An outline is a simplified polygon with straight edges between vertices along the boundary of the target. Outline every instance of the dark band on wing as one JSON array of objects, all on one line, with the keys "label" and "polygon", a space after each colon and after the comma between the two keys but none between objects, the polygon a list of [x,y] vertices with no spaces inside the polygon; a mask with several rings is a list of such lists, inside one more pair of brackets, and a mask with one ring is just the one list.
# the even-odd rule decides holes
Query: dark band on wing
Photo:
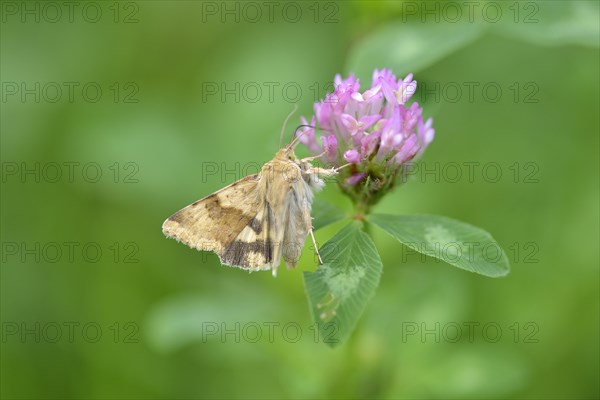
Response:
[{"label": "dark band on wing", "polygon": [[263,228],[262,224],[258,219],[254,218],[253,218],[249,221],[248,226],[256,233],[254,234],[258,235],[262,232]]},{"label": "dark band on wing", "polygon": [[249,243],[238,241],[234,241],[225,248],[221,258],[224,263],[244,267],[249,267],[252,265],[251,261],[253,260],[250,258],[259,254],[263,256],[265,261],[265,265],[270,264],[272,260],[272,243],[267,238],[267,241],[259,240]]}]

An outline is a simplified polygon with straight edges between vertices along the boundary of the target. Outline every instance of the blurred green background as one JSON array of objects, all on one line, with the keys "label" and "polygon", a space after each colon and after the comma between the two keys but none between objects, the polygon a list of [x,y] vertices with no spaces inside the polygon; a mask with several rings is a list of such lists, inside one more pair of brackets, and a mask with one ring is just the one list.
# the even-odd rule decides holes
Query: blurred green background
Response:
[{"label": "blurred green background", "polygon": [[[1,242],[1,394],[3,398],[599,398],[599,103],[598,2],[439,3],[435,2],[285,2],[264,3],[175,1],[95,2],[67,6],[60,2],[2,2],[1,38]],[[216,255],[199,253],[162,236],[161,221],[181,207],[216,190],[271,158],[277,148],[282,121],[297,102],[300,110],[287,130],[290,136],[300,114],[311,115],[313,101],[323,97],[336,73],[356,72],[367,87],[375,67],[391,67],[398,76],[415,73],[426,116],[433,116],[436,138],[420,164],[435,172],[415,176],[378,205],[376,212],[442,214],[485,228],[502,244],[511,259],[512,271],[505,279],[491,279],[461,271],[446,264],[407,254],[398,243],[376,231],[374,238],[385,266],[381,284],[349,341],[334,350],[315,340],[300,274],[317,266],[307,253],[296,271],[281,270],[276,280],[268,273],[247,274],[239,269],[220,267]],[[319,197],[349,209],[349,204],[331,184]],[[318,231],[318,241],[325,242],[340,224]],[[454,162],[461,167],[458,180],[450,169]],[[467,165],[475,166],[470,180]]]}]

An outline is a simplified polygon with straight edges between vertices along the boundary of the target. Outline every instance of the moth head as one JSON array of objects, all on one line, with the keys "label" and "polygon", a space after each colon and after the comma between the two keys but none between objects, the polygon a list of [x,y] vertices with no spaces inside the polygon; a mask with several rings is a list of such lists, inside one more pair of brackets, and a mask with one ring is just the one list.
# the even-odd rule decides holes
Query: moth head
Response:
[{"label": "moth head", "polygon": [[297,161],[298,159],[295,154],[293,148],[290,146],[286,146],[278,151],[275,157],[277,159],[283,161]]}]

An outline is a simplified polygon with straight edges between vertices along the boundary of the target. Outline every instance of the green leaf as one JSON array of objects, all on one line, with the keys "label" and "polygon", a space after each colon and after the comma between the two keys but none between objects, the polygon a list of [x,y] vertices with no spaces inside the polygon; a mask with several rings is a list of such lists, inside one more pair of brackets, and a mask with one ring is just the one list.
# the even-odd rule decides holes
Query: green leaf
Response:
[{"label": "green leaf", "polygon": [[318,328],[320,340],[332,347],[342,342],[351,333],[367,303],[374,294],[379,282],[382,269],[381,261],[374,244],[370,237],[362,230],[363,222],[353,221],[339,232],[323,246],[320,251],[325,263],[319,266],[316,272],[304,272],[304,278],[306,291],[313,320]]},{"label": "green leaf", "polygon": [[477,227],[445,217],[428,215],[402,216],[375,214],[368,217],[369,222],[377,226],[396,239],[413,250],[442,260],[456,267],[490,277],[499,277],[508,274],[510,267],[506,255],[502,249],[489,233]]},{"label": "green leaf", "polygon": [[347,69],[362,78],[370,78],[374,68],[390,68],[398,75],[403,76],[412,72],[418,72],[478,38],[483,29],[482,24],[464,23],[448,23],[424,24],[419,21],[405,22],[395,21],[380,28],[368,36],[361,42],[354,47],[350,54]]},{"label": "green leaf", "polygon": [[329,203],[319,199],[315,199],[312,206],[313,228],[315,231],[333,223],[343,220],[347,216],[346,213],[335,206]]},{"label": "green leaf", "polygon": [[597,1],[567,1],[555,2],[550,1],[538,2],[529,1],[524,3],[515,3],[504,10],[505,14],[498,23],[491,25],[495,32],[543,46],[556,46],[572,44],[595,47],[600,46],[600,27],[598,21],[600,7]]}]

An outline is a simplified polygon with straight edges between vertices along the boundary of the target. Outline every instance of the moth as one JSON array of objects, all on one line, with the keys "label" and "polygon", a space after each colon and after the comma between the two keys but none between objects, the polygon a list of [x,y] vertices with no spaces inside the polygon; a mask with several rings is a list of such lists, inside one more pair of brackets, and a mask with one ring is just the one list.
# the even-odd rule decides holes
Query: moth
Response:
[{"label": "moth", "polygon": [[309,233],[320,262],[322,263],[314,237],[312,226],[311,209],[314,193],[325,185],[321,177],[335,176],[339,169],[327,169],[313,166],[311,162],[322,155],[298,159],[293,150],[299,142],[297,135],[292,142],[279,150],[273,159],[265,164],[259,173],[245,177],[218,191],[187,206],[166,219],[162,226],[163,233],[169,238],[173,238],[197,250],[214,252],[218,255],[222,264],[241,268],[249,271],[270,270],[275,277],[282,255],[289,270],[296,266],[306,239]]}]

